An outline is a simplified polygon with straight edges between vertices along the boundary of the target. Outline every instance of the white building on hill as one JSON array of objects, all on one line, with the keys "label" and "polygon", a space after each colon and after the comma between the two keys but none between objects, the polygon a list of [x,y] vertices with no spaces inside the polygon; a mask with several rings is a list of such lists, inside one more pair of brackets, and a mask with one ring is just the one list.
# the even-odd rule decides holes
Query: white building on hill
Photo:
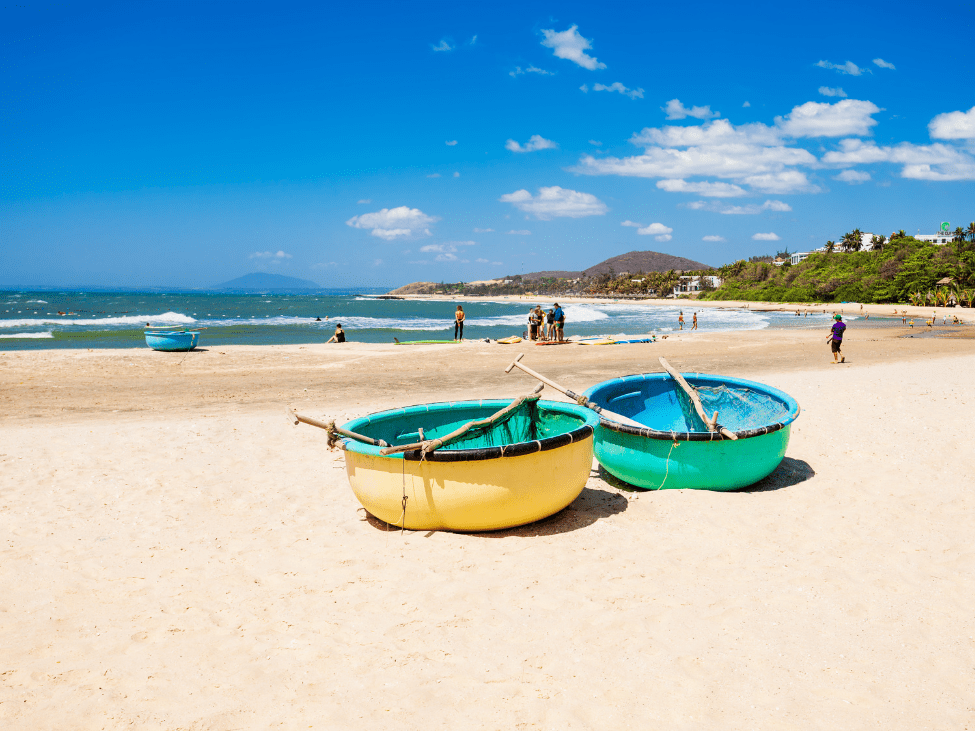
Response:
[{"label": "white building on hill", "polygon": [[675,295],[700,292],[703,286],[708,286],[715,289],[721,286],[723,281],[720,277],[711,275],[702,276],[681,276],[679,284],[674,288],[673,293]]}]

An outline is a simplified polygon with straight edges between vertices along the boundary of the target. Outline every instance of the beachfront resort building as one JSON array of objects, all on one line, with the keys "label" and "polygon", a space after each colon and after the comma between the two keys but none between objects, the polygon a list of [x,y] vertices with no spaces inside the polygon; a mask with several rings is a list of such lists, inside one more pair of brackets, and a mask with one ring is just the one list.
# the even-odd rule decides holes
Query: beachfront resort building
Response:
[{"label": "beachfront resort building", "polygon": [[938,245],[944,245],[954,241],[954,234],[940,233],[939,234],[927,235],[915,235],[914,238],[918,240],[932,243]]},{"label": "beachfront resort building", "polygon": [[694,293],[699,292],[705,287],[715,289],[721,286],[723,280],[719,276],[706,275],[704,276],[681,276],[679,284],[675,286],[673,293],[674,295]]}]

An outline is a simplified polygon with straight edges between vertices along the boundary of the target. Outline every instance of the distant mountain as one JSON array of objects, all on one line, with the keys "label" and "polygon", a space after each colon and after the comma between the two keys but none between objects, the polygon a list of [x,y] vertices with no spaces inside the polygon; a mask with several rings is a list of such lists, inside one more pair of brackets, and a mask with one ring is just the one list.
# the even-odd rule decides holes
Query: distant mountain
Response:
[{"label": "distant mountain", "polygon": [[521,275],[524,280],[529,280],[548,279],[552,278],[559,279],[574,279],[583,277],[583,272],[577,271],[553,270],[555,271],[547,271],[533,272]]},{"label": "distant mountain", "polygon": [[322,286],[312,281],[283,275],[266,273],[251,273],[217,285],[213,289],[220,291],[257,292],[265,292],[284,291],[288,292],[314,290],[323,290]]},{"label": "distant mountain", "polygon": [[625,254],[610,258],[585,270],[583,274],[588,277],[604,274],[611,270],[617,274],[624,272],[634,273],[639,272],[666,272],[672,270],[692,271],[712,268],[710,265],[684,258],[653,251],[635,251]]}]

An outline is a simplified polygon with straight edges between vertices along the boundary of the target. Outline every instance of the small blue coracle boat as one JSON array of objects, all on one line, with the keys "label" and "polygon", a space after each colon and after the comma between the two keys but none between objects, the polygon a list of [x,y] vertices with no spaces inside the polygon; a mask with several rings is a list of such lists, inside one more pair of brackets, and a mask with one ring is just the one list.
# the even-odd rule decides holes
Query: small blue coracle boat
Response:
[{"label": "small blue coracle boat", "polygon": [[349,482],[358,500],[369,513],[390,524],[416,530],[486,531],[517,526],[545,518],[565,508],[579,496],[588,479],[592,465],[593,435],[600,419],[594,412],[577,405],[538,400],[537,395],[516,401],[490,400],[425,404],[371,414],[338,427],[295,415],[296,420],[329,429],[343,446]]},{"label": "small blue coracle boat", "polygon": [[197,346],[200,334],[198,330],[155,328],[149,328],[144,331],[146,343],[152,350],[171,352],[179,352],[192,350]]},{"label": "small blue coracle boat", "polygon": [[602,466],[614,476],[635,486],[647,489],[669,489],[686,488],[727,491],[754,484],[774,471],[784,457],[792,425],[801,410],[795,399],[783,392],[761,383],[723,376],[699,374],[680,374],[700,400],[705,416],[717,411],[717,418],[704,422],[688,393],[669,372],[627,376],[600,383],[586,391],[584,396],[599,407],[631,419],[642,427],[602,418],[595,436],[595,456]]}]

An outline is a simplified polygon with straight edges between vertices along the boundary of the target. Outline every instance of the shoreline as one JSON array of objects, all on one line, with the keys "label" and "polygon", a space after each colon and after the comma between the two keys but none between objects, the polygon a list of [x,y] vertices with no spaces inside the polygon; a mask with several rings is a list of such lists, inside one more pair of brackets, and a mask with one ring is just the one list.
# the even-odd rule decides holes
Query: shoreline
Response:
[{"label": "shoreline", "polygon": [[687,299],[662,299],[650,298],[637,300],[625,298],[576,296],[572,295],[499,295],[495,296],[477,295],[411,295],[396,295],[403,300],[455,302],[523,302],[527,304],[548,304],[556,301],[577,304],[627,304],[637,306],[665,307],[691,310],[711,308],[765,312],[802,312],[853,315],[868,314],[879,317],[899,318],[903,312],[910,318],[929,318],[935,312],[939,319],[956,315],[967,324],[975,324],[975,308],[957,307],[934,307],[899,304],[863,304],[857,302],[806,304],[798,303],[775,303],[740,301],[718,301]]}]

